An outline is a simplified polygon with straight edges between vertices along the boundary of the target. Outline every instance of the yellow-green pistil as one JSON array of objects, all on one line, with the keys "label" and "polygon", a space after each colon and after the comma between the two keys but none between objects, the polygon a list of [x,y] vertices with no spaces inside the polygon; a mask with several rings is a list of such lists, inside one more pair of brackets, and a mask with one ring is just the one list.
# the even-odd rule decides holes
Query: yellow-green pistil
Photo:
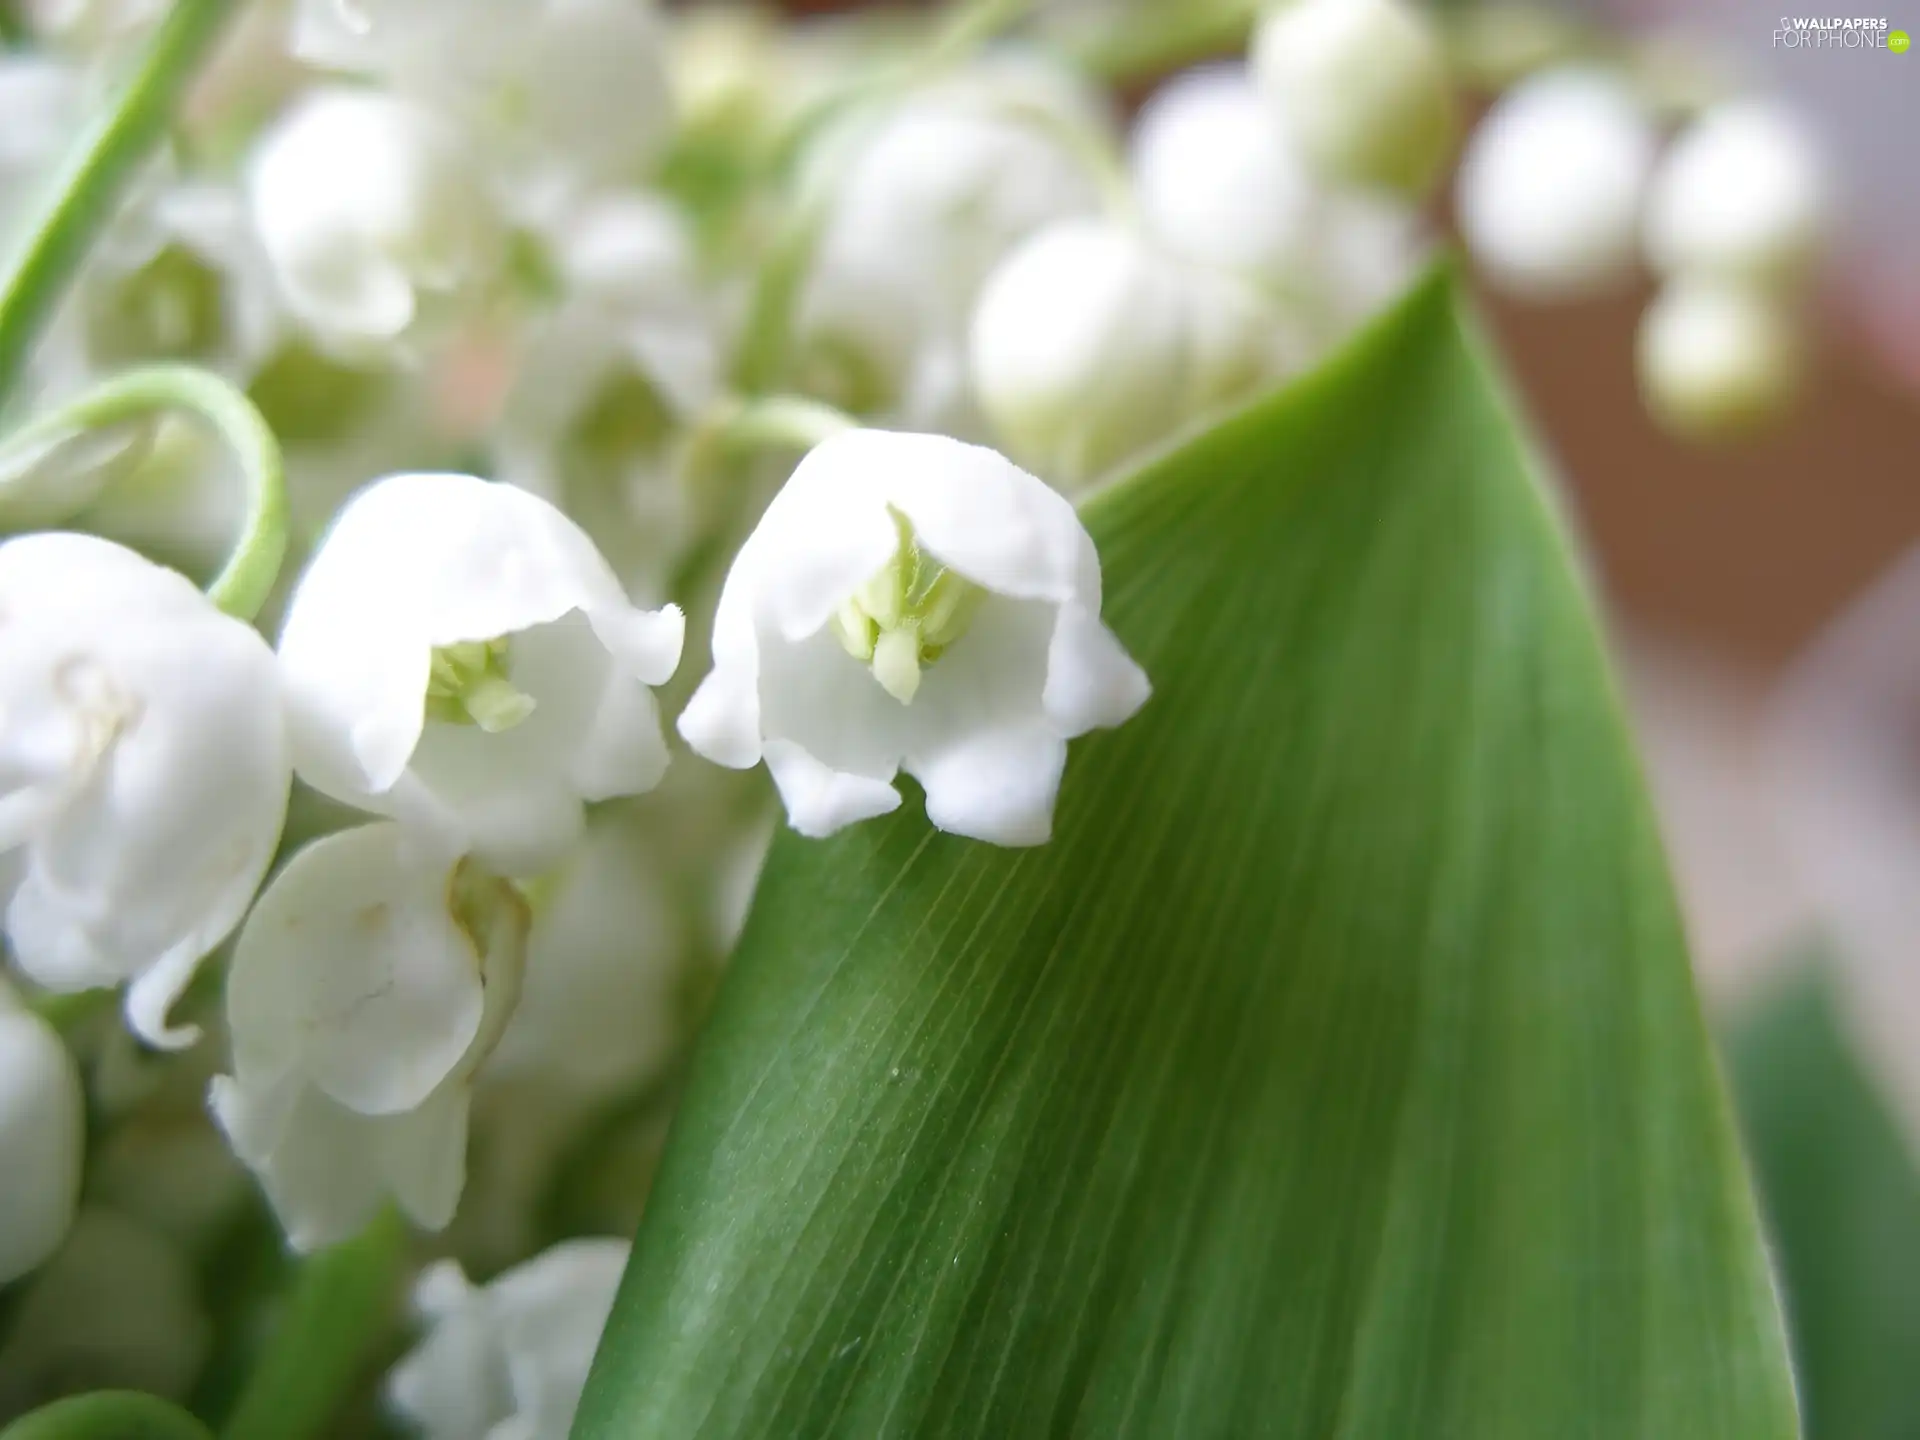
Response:
[{"label": "yellow-green pistil", "polygon": [[933,664],[966,631],[985,592],[923,551],[906,516],[889,506],[900,540],[892,558],[839,607],[832,620],[834,632],[850,655],[868,664],[879,685],[902,704],[910,704],[919,688],[922,667]]},{"label": "yellow-green pistil", "polygon": [[535,707],[535,699],[513,686],[507,669],[509,642],[503,638],[490,641],[458,643],[433,650],[425,703],[427,719],[454,724],[473,724],[489,734],[507,731],[525,720]]}]

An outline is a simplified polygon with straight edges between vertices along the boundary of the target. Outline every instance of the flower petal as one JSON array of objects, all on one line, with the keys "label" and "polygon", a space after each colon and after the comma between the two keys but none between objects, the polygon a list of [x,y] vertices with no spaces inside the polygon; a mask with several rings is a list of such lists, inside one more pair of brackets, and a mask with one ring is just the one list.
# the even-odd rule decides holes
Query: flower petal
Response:
[{"label": "flower petal", "polygon": [[1129,719],[1149,698],[1152,686],[1147,676],[1098,617],[1080,605],[1069,603],[1060,609],[1049,652],[1047,679],[1043,699],[1044,709],[1061,734],[1071,738],[1096,728],[1114,728]]},{"label": "flower petal", "polygon": [[1045,843],[1051,836],[1052,814],[1066,760],[1067,742],[1041,722],[970,734],[955,744],[927,756],[910,759],[907,768],[925,787],[927,817],[937,827],[948,832],[1005,846],[1031,846]]},{"label": "flower petal", "polygon": [[902,802],[899,793],[890,783],[830,769],[798,746],[783,740],[770,740],[765,747],[766,762],[795,831],[811,838],[823,838],[853,823],[891,812]]}]

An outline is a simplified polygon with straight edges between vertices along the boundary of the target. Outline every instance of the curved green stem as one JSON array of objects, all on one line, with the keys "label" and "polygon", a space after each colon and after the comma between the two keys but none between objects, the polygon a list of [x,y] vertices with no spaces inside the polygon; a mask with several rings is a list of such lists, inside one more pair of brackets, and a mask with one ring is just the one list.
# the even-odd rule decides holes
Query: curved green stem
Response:
[{"label": "curved green stem", "polygon": [[211,1432],[195,1417],[171,1403],[156,1396],[130,1391],[102,1391],[56,1401],[33,1411],[0,1430],[0,1440],[212,1440]]},{"label": "curved green stem", "polygon": [[329,1431],[341,1401],[360,1378],[390,1331],[390,1322],[398,1304],[406,1256],[406,1229],[396,1211],[384,1210],[358,1237],[303,1260],[265,1350],[258,1358],[221,1432],[221,1440],[304,1440]]},{"label": "curved green stem", "polygon": [[186,91],[239,0],[178,0],[155,31],[141,62],[102,113],[81,136],[54,181],[50,201],[41,213],[27,219],[12,250],[0,264],[0,403],[10,394],[44,325],[131,176],[162,140]]},{"label": "curved green stem", "polygon": [[70,402],[36,418],[0,443],[0,450],[20,446],[43,446],[69,433],[120,423],[168,411],[185,411],[208,423],[234,452],[247,478],[247,507],[240,534],[228,561],[207,592],[222,611],[246,621],[257,616],[277,580],[287,546],[288,512],[283,460],[277,440],[254,404],[237,387],[213,372],[185,365],[160,365],[133,370],[109,379]]}]

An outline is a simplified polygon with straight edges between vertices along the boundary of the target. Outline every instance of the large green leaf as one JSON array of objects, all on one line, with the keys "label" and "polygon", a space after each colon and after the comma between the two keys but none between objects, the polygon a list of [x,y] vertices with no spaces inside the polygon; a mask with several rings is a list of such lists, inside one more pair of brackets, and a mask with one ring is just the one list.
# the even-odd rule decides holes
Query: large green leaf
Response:
[{"label": "large green leaf", "polygon": [[1076,745],[1051,846],[1017,854],[932,833],[914,806],[824,844],[781,838],[711,1023],[574,1433],[581,1437],[1096,1436],[1767,1440],[1796,1432],[1778,1317],[1729,1120],[1692,991],[1669,884],[1588,610],[1549,502],[1446,282],[1436,278],[1326,368],[1136,476],[1088,510],[1108,570],[1108,619],[1155,679],[1156,696],[1133,724]]},{"label": "large green leaf", "polygon": [[1920,1179],[1900,1132],[1869,1074],[1856,1057],[1840,1015],[1835,975],[1817,954],[1743,1016],[1728,1038],[1729,1064],[1783,1281],[1810,1440],[1912,1440],[1920,1435]]}]

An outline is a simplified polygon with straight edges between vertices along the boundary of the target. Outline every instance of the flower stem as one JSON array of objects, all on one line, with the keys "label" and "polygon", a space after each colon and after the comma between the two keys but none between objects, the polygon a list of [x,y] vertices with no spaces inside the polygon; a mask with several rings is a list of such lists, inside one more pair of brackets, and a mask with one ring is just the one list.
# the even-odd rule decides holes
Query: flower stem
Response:
[{"label": "flower stem", "polygon": [[287,546],[288,512],[283,460],[278,442],[256,407],[237,387],[213,372],[186,365],[155,365],[114,376],[69,402],[36,418],[0,442],[0,451],[18,446],[41,447],[77,432],[175,410],[191,413],[212,427],[238,458],[246,478],[247,506],[240,534],[228,562],[208,587],[208,594],[224,613],[249,621],[258,614],[276,582]]},{"label": "flower stem", "polygon": [[388,1208],[358,1236],[302,1261],[275,1328],[221,1431],[221,1440],[304,1440],[330,1430],[342,1399],[359,1379],[389,1331],[389,1322],[397,1305],[406,1255],[406,1231],[398,1213]]},{"label": "flower stem", "polygon": [[26,219],[13,250],[0,261],[0,403],[13,391],[39,334],[93,240],[108,219],[126,183],[165,135],[183,96],[240,0],[178,0],[155,31],[140,63],[101,114],[82,133],[54,181],[50,199],[41,212]]},{"label": "flower stem", "polygon": [[212,1440],[210,1431],[194,1416],[158,1396],[132,1391],[101,1391],[55,1401],[23,1416],[0,1431],[0,1440]]}]

